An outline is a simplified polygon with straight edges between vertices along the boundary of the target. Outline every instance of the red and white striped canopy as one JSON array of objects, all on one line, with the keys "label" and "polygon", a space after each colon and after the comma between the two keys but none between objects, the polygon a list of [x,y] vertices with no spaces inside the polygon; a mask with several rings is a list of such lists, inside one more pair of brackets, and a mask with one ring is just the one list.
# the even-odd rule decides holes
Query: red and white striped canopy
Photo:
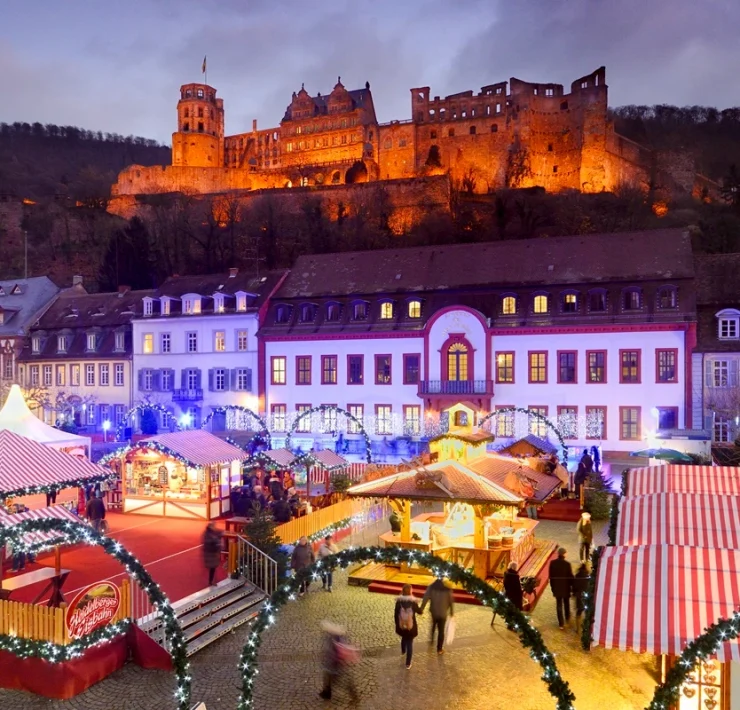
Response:
[{"label": "red and white striped canopy", "polygon": [[[740,606],[740,550],[702,548],[663,544],[631,547],[605,547],[598,569],[593,633],[594,645],[655,654],[680,655],[686,643],[695,639],[710,625],[722,618],[729,618]],[[717,655],[721,661],[731,660],[740,661],[740,639],[721,645]]]},{"label": "red and white striped canopy", "polygon": [[241,461],[248,457],[246,452],[210,433],[204,430],[197,429],[161,434],[143,439],[142,444],[153,442],[169,449],[188,461],[194,467],[199,467],[229,463],[233,461]]},{"label": "red and white striped canopy", "polygon": [[0,435],[0,492],[9,493],[33,486],[43,486],[79,480],[113,475],[110,470],[87,460],[70,455],[7,430],[1,430]]},{"label": "red and white striped canopy", "polygon": [[728,495],[740,495],[740,467],[727,467],[680,465],[660,465],[633,469],[628,473],[627,497],[665,492],[690,493],[704,493]]},{"label": "red and white striped canopy", "polygon": [[[29,520],[35,520],[53,518],[79,523],[83,522],[79,517],[62,505],[57,505],[53,506],[29,510],[23,513],[9,514],[0,513],[0,526],[7,527]],[[58,537],[60,533],[54,532],[35,532],[24,535],[23,539],[26,544],[31,544],[50,541]]]},{"label": "red and white striped canopy", "polygon": [[657,493],[620,500],[616,540],[616,546],[627,545],[631,546],[663,543],[690,546],[735,549],[740,549],[740,497],[723,495],[673,493]]}]

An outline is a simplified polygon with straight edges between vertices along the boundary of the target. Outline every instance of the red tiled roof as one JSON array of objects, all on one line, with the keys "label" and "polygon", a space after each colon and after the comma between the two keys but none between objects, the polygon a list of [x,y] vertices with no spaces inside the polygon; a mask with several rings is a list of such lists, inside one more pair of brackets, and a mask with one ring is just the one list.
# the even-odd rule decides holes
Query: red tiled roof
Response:
[{"label": "red tiled roof", "polygon": [[207,431],[195,429],[153,436],[142,440],[144,442],[156,442],[168,448],[184,458],[195,466],[205,466],[230,462],[234,460],[242,461],[247,458],[247,453]]},{"label": "red tiled roof", "polygon": [[534,495],[528,499],[534,502],[542,502],[550,496],[561,486],[561,482],[557,477],[542,473],[521,464],[515,459],[507,457],[491,455],[486,455],[468,463],[469,468],[489,481],[503,488],[507,474],[513,471],[518,471],[521,467],[521,473],[533,482],[535,490]]}]

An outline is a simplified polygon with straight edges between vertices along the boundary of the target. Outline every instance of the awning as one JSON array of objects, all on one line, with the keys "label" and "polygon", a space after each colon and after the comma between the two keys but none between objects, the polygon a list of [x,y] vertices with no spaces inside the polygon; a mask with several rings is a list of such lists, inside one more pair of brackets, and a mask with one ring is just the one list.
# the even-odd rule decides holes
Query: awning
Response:
[{"label": "awning", "polygon": [[740,497],[724,495],[669,493],[658,493],[620,500],[616,541],[616,545],[642,545],[663,543],[702,547],[740,549]]},{"label": "awning", "polygon": [[[62,505],[56,505],[54,506],[29,510],[22,513],[10,514],[0,513],[0,526],[6,527],[10,527],[28,520],[36,520],[53,518],[78,523],[85,523],[82,519]],[[33,532],[23,536],[24,543],[28,545],[47,542],[55,539],[59,537],[59,532]]]},{"label": "awning", "polygon": [[[740,551],[661,544],[632,547],[609,547],[604,549],[599,565],[596,588],[593,634],[594,645],[655,654],[681,655],[686,644],[699,636],[705,628],[723,618],[729,618],[740,606]],[[740,661],[740,639],[721,645],[717,655],[721,661],[731,660]]]},{"label": "awning", "polygon": [[316,465],[318,465],[328,469],[335,469],[348,466],[349,462],[341,456],[329,449],[323,449],[319,451],[311,451],[310,456],[314,461]]},{"label": "awning", "polygon": [[241,461],[247,458],[247,453],[241,449],[204,430],[195,429],[153,436],[142,440],[139,444],[155,443],[165,447],[185,459],[194,467],[198,467],[228,463],[235,460]]},{"label": "awning", "polygon": [[277,449],[267,450],[260,452],[261,455],[269,459],[276,465],[283,468],[290,468],[297,458],[295,454],[288,449],[283,448],[281,449]]},{"label": "awning", "polygon": [[726,495],[740,495],[740,467],[730,467],[676,465],[671,464],[631,469],[628,475],[627,497],[665,492],[688,493],[704,493]]}]

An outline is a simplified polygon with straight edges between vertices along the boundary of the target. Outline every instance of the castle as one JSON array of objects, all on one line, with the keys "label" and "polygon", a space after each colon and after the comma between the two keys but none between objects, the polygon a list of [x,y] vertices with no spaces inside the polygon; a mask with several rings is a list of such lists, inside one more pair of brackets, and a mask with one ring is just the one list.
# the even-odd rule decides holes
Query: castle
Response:
[{"label": "castle", "polygon": [[224,129],[224,103],[211,85],[196,83],[182,85],[177,109],[178,125],[172,139],[172,165],[164,167],[130,166],[121,172],[113,189],[112,211],[121,213],[136,195],[163,193],[210,194],[277,188],[340,185],[448,174],[453,182],[467,191],[485,193],[499,188],[540,186],[551,192],[570,189],[586,192],[610,191],[620,185],[644,186],[648,182],[653,159],[650,151],[616,133],[608,115],[606,73],[604,67],[573,82],[567,94],[563,85],[530,83],[514,79],[485,86],[476,94],[471,90],[444,97],[430,97],[430,87],[411,88],[411,119],[378,123],[369,82],[361,89],[347,90],[339,79],[330,94],[311,96],[304,87],[294,94],[278,127],[259,129],[255,120],[249,132],[226,136]]}]

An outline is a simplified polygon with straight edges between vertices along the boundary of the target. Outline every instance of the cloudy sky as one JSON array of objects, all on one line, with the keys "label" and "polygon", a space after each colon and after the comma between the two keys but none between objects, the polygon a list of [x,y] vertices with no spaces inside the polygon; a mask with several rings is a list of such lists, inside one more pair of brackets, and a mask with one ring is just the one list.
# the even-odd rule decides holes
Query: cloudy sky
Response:
[{"label": "cloudy sky", "polygon": [[123,0],[0,0],[0,74],[2,81],[0,120],[68,124],[96,130],[146,136],[168,143],[174,126],[179,84],[201,80],[201,61],[208,55],[208,80],[225,100],[227,134],[248,130],[254,117],[262,128],[278,124],[292,93],[304,83],[311,94],[330,92],[339,74],[348,89],[371,83],[379,121],[410,118],[409,88],[429,85],[433,95],[445,95],[514,77],[526,80],[565,84],[606,64],[611,106],[635,103],[706,104],[723,108],[740,103],[740,44],[737,40],[740,14],[739,0],[370,0]]}]

